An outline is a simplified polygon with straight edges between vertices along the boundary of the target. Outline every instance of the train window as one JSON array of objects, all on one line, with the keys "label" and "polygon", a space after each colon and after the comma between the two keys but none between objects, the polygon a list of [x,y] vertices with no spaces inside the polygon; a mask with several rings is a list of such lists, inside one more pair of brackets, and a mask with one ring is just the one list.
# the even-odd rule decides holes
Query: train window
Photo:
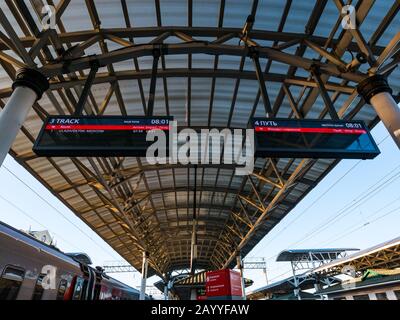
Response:
[{"label": "train window", "polygon": [[0,300],[16,300],[19,291],[22,283],[24,279],[25,271],[21,269],[13,267],[6,267],[0,279]]},{"label": "train window", "polygon": [[33,300],[41,300],[44,292],[44,287],[43,289],[42,282],[43,280],[46,275],[42,274],[40,274],[37,279],[33,294],[32,299]]},{"label": "train window", "polygon": [[56,300],[64,300],[65,291],[66,291],[68,285],[68,281],[65,279],[61,279],[60,283],[59,284]]},{"label": "train window", "polygon": [[356,300],[370,300],[369,297],[369,295],[365,294],[367,295],[357,295],[353,296],[353,299]]},{"label": "train window", "polygon": [[388,300],[386,293],[387,292],[379,292],[381,293],[376,293],[377,300]]},{"label": "train window", "polygon": [[394,293],[398,301],[399,299],[400,301],[400,290],[395,290]]}]

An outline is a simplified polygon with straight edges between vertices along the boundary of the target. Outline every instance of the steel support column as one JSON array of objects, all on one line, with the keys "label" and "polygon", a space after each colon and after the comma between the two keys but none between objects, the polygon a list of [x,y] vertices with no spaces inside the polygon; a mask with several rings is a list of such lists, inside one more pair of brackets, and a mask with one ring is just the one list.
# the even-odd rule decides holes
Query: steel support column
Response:
[{"label": "steel support column", "polygon": [[193,200],[193,212],[192,229],[191,246],[190,271],[192,275],[194,275],[196,270],[196,262],[198,254],[197,239],[197,185],[197,164],[194,169],[194,179]]},{"label": "steel support column", "polygon": [[[97,61],[94,61],[91,68],[85,84],[80,97],[74,113],[75,116],[80,116],[85,108],[87,101],[87,99],[90,93],[91,88],[96,77],[96,75],[99,69],[99,65]],[[90,115],[91,112],[87,108],[86,112]]]},{"label": "steel support column", "polygon": [[150,87],[147,111],[146,111],[148,116],[152,116],[153,114],[154,109],[155,95],[157,80],[157,75],[158,65],[161,54],[161,50],[159,49],[154,49],[153,52],[153,61],[151,78],[150,83]]},{"label": "steel support column", "polygon": [[169,300],[169,296],[168,283],[170,282],[166,281],[164,287],[164,299],[165,301]]},{"label": "steel support column", "polygon": [[145,300],[146,289],[146,285],[148,269],[148,253],[143,251],[142,273],[141,286],[140,296],[140,300]]},{"label": "steel support column", "polygon": [[197,290],[194,288],[192,288],[190,292],[190,300],[196,301],[197,299]]},{"label": "steel support column", "polygon": [[266,87],[265,81],[264,74],[261,67],[259,59],[259,54],[258,50],[254,47],[249,47],[249,55],[251,58],[254,64],[255,69],[257,78],[259,83],[261,96],[264,104],[266,115],[267,117],[271,117],[273,114],[271,104]]},{"label": "steel support column", "polygon": [[18,73],[16,79],[13,84],[13,93],[0,115],[0,166],[1,166],[9,151],[14,141],[26,118],[30,109],[37,100],[40,100],[44,92],[49,88],[49,84],[47,78],[37,71],[32,69],[21,69]]},{"label": "steel support column", "polygon": [[237,257],[237,268],[239,269],[240,273],[241,280],[242,292],[242,296],[243,300],[246,300],[245,285],[245,281],[243,269],[243,261],[240,253]]},{"label": "steel support column", "polygon": [[379,117],[389,132],[395,142],[400,150],[400,109],[392,95],[392,91],[388,84],[387,80],[382,75],[374,75],[361,82],[357,88],[358,92],[366,101],[366,102],[371,104],[374,108]]},{"label": "steel support column", "polygon": [[170,274],[165,273],[164,275],[163,273],[164,289],[164,299],[165,301],[169,300],[169,287],[171,283],[170,276]]},{"label": "steel support column", "polygon": [[263,270],[264,275],[265,275],[266,282],[267,286],[269,283],[268,278],[267,267],[267,263],[265,258],[261,259],[263,260],[265,264]]},{"label": "steel support column", "polygon": [[299,283],[295,270],[294,262],[292,260],[291,264],[293,276],[295,289],[294,290],[294,295],[297,296],[298,300],[301,300],[301,294],[300,296],[301,289],[300,291]]}]

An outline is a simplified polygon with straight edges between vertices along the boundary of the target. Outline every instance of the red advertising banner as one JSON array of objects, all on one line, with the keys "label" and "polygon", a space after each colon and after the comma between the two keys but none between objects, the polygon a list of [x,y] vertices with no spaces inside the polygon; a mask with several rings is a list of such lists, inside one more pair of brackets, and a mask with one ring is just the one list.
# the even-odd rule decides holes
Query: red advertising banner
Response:
[{"label": "red advertising banner", "polygon": [[242,296],[242,287],[240,273],[233,271],[229,269],[219,270],[215,271],[207,272],[206,277],[206,293],[207,297],[232,296]]}]

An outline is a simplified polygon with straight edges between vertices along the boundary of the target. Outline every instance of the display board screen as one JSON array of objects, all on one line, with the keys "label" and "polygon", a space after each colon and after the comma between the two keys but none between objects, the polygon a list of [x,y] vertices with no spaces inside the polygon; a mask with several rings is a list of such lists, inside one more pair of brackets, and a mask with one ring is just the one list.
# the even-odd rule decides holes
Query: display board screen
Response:
[{"label": "display board screen", "polygon": [[168,150],[168,133],[170,129],[170,122],[174,119],[171,117],[160,117],[122,116],[103,116],[99,117],[93,116],[49,116],[46,120],[35,144],[33,150],[37,155],[49,157],[66,156],[93,156],[97,157],[118,156],[126,156],[145,157],[147,149],[154,142],[146,140],[147,133],[151,130],[161,130],[165,132],[167,140],[166,147]]},{"label": "display board screen", "polygon": [[255,157],[280,158],[321,158],[344,159],[374,159],[380,152],[371,135],[368,129],[362,121],[341,121],[319,120],[293,120],[283,119],[253,118],[252,122],[255,133]]}]

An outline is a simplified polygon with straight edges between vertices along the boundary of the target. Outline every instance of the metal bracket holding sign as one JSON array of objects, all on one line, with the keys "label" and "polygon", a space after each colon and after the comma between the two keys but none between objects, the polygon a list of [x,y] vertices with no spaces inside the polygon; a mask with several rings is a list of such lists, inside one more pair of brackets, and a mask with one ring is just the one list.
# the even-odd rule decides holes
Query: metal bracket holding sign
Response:
[{"label": "metal bracket holding sign", "polygon": [[74,115],[79,117],[82,113],[86,105],[88,96],[89,96],[90,90],[92,86],[100,66],[98,62],[99,61],[94,61],[91,65],[91,69],[83,89],[76,107]]}]

